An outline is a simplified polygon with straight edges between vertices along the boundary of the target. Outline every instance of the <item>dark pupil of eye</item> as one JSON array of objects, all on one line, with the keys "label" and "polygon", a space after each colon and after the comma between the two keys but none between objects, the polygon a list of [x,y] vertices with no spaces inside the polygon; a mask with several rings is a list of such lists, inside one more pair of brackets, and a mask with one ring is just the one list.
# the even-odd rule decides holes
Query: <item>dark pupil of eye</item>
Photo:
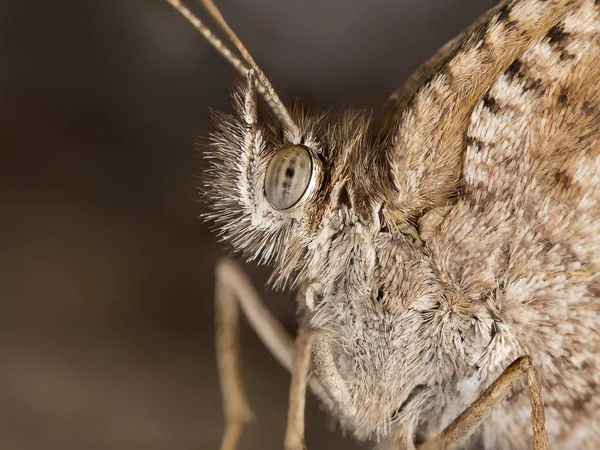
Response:
[{"label": "dark pupil of eye", "polygon": [[292,178],[294,175],[294,168],[290,166],[286,169],[285,174],[287,178]]}]

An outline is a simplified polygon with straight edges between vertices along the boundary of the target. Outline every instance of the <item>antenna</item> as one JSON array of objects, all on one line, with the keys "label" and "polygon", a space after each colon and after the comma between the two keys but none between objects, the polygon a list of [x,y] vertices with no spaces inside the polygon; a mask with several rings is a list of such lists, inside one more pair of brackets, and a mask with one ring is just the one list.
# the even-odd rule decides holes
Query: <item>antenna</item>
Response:
[{"label": "antenna", "polygon": [[212,0],[198,0],[221,30],[238,51],[244,61],[238,58],[208,27],[179,0],[166,0],[188,20],[226,60],[242,75],[246,75],[250,69],[254,70],[259,83],[258,90],[265,99],[274,114],[289,132],[295,137],[300,137],[300,132],[289,112],[276,93],[268,79],[256,63],[246,48],[229,26]]}]

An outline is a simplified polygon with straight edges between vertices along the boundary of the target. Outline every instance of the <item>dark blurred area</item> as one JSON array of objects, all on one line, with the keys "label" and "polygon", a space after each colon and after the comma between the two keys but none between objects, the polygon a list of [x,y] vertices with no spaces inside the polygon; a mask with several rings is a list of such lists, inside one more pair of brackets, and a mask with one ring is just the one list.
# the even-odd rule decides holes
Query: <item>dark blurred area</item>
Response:
[{"label": "dark blurred area", "polygon": [[[41,1],[0,2],[0,398],[0,449],[217,449],[223,423],[214,352],[213,325],[213,267],[226,250],[197,216],[207,208],[199,201],[195,177],[203,167],[197,136],[209,131],[209,107],[229,111],[229,91],[238,76],[182,17],[163,0]],[[495,0],[360,0],[334,1],[222,0],[216,2],[285,100],[297,95],[308,108],[380,107],[392,91],[427,57],[490,6]],[[285,423],[289,377],[243,323],[243,373],[256,420],[244,430],[241,449],[281,449]],[[361,447],[335,429],[311,397],[307,406],[307,445],[309,449]],[[295,313],[292,292],[274,293],[264,288],[269,270],[246,265],[267,303],[293,333]]]}]

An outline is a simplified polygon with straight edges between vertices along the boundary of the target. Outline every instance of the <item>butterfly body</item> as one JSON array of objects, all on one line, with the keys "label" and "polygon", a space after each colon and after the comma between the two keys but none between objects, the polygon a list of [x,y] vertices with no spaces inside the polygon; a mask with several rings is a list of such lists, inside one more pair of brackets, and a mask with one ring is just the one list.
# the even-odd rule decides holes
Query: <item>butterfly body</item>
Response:
[{"label": "butterfly body", "polygon": [[[326,407],[359,439],[392,442],[408,448],[439,433],[475,400],[516,357],[526,354],[540,367],[549,439],[556,448],[597,448],[600,444],[600,392],[600,87],[600,5],[594,0],[522,0],[502,3],[446,47],[395,93],[379,116],[363,111],[315,114],[297,107],[284,119],[284,126],[267,125],[258,118],[255,94],[258,87],[252,70],[234,95],[235,115],[217,114],[210,156],[213,163],[207,184],[214,211],[210,216],[235,248],[274,267],[273,284],[300,288],[299,319],[302,326],[322,332],[332,363],[324,369],[313,352],[314,377],[335,377]],[[525,383],[516,383],[507,398],[462,445],[466,448],[511,449],[529,448],[532,438],[529,400]],[[274,175],[268,163],[285,150],[285,157]],[[310,158],[312,176],[306,177],[306,158]]]}]

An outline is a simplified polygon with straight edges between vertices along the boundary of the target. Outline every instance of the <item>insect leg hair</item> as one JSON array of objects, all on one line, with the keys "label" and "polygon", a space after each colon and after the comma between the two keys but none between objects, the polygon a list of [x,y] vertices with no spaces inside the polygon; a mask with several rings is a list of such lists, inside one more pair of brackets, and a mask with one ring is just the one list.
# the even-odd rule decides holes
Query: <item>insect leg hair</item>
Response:
[{"label": "insect leg hair", "polygon": [[548,450],[548,439],[545,424],[545,418],[541,388],[541,379],[529,356],[522,356],[509,365],[499,377],[458,417],[438,435],[419,446],[417,450],[449,450],[454,448],[466,439],[507,395],[511,387],[522,375],[526,375],[532,409],[531,417],[533,428],[533,450]]}]

